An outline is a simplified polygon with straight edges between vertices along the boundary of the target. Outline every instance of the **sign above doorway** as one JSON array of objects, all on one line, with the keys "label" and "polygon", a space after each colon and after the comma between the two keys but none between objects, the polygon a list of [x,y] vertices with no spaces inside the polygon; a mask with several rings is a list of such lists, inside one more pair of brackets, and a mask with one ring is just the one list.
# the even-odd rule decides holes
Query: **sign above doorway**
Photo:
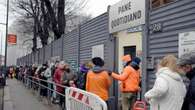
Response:
[{"label": "sign above doorway", "polygon": [[145,0],[121,0],[121,1],[114,5],[109,8],[109,32],[112,33],[127,29],[131,27],[139,26],[140,25],[145,24]]}]

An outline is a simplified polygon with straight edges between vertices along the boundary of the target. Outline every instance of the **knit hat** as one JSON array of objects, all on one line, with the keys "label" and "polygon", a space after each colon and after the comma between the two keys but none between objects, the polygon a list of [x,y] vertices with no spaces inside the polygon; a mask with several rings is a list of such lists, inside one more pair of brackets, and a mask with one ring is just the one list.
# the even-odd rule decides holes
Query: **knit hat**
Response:
[{"label": "knit hat", "polygon": [[139,66],[139,65],[141,61],[142,60],[138,57],[135,57],[134,59],[133,57],[132,64]]},{"label": "knit hat", "polygon": [[183,65],[191,65],[195,64],[195,52],[188,52],[190,53],[183,54],[178,60],[177,64],[182,66]]},{"label": "knit hat", "polygon": [[130,55],[126,55],[122,57],[122,61],[127,62],[131,61],[132,60]]},{"label": "knit hat", "polygon": [[98,57],[96,57],[92,59],[93,64],[96,66],[104,67],[102,66],[104,66],[104,62],[102,58]]}]

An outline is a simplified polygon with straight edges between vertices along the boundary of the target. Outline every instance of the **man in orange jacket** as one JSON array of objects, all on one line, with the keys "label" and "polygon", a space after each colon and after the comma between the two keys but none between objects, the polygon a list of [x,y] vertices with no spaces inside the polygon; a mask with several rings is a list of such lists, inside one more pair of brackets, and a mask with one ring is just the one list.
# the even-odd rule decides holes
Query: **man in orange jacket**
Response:
[{"label": "man in orange jacket", "polygon": [[94,66],[92,70],[88,72],[87,76],[86,87],[86,91],[93,93],[97,95],[105,101],[107,101],[109,97],[109,89],[111,85],[111,81],[110,76],[109,76],[107,71],[105,71],[102,67],[104,66],[104,62],[101,58],[97,57],[96,57],[92,59],[92,64],[93,62]]},{"label": "man in orange jacket", "polygon": [[139,86],[140,80],[139,65],[141,61],[138,57],[135,57],[131,62],[131,58],[130,55],[125,55],[127,56],[124,56],[122,60],[123,60],[124,68],[124,69],[121,75],[114,73],[109,72],[109,73],[113,78],[118,80],[121,81],[120,89],[122,93],[121,92],[122,96],[122,110],[130,110],[128,109],[133,107],[132,106],[136,99],[136,94],[139,90],[140,88]]}]

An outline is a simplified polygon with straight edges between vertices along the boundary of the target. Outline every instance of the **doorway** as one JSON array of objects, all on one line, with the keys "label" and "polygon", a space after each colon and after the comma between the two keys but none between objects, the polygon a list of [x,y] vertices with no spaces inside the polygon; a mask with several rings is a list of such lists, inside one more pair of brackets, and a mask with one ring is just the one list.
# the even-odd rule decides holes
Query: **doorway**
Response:
[{"label": "doorway", "polygon": [[124,49],[124,55],[131,55],[132,59],[135,57],[136,57],[136,46],[125,46]]},{"label": "doorway", "polygon": [[117,61],[118,65],[118,72],[121,73],[123,69],[122,61],[121,60],[122,56],[129,54],[130,54],[133,59],[137,54],[140,51],[142,51],[142,32],[130,33],[129,33],[125,31],[120,31],[122,32],[118,32],[117,35],[117,40],[118,38],[117,42],[118,46],[117,44],[118,48],[117,49],[118,56],[117,60],[119,61]]}]

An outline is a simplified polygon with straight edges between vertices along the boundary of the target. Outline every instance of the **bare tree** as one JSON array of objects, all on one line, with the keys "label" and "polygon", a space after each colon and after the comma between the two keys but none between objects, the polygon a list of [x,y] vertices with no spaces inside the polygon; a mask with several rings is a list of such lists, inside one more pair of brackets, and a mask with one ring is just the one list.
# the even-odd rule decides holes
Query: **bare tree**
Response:
[{"label": "bare tree", "polygon": [[12,8],[12,10],[16,12],[20,15],[23,16],[24,19],[33,19],[33,40],[32,38],[33,44],[32,51],[35,51],[37,47],[37,43],[38,31],[38,22],[40,21],[38,21],[40,17],[40,9],[38,0],[17,0],[13,1],[16,6],[16,7]]},{"label": "bare tree", "polygon": [[68,16],[69,17],[75,16],[79,10],[80,10],[86,5],[87,1],[88,0],[76,0],[78,1],[72,0],[58,0],[58,4],[57,13],[55,13],[56,11],[55,7],[52,7],[52,3],[51,1],[53,0],[41,0],[44,1],[48,11],[50,19],[52,25],[52,29],[55,35],[55,39],[57,39],[61,37],[65,32],[66,24]]},{"label": "bare tree", "polygon": [[33,46],[32,50],[35,51],[37,47],[37,38],[40,37],[42,46],[43,46],[47,45],[47,41],[49,36],[49,32],[48,27],[50,23],[48,17],[47,18],[48,14],[46,11],[44,3],[39,0],[15,0],[16,8],[14,11],[18,13],[19,13],[19,15],[23,16],[24,19],[33,19],[33,32],[34,36],[32,40],[33,42]]},{"label": "bare tree", "polygon": [[[32,50],[35,51],[37,47],[37,39],[38,37],[42,40],[41,41],[42,46],[43,46],[47,45],[49,36],[50,36],[50,32],[53,31],[54,37],[54,39],[58,39],[59,38],[64,34],[66,29],[64,28],[68,28],[66,24],[71,21],[72,21],[73,18],[78,17],[78,12],[84,7],[87,2],[87,0],[40,0],[14,0],[13,2],[16,7],[13,7],[12,10],[13,12],[17,12],[18,15],[23,16],[20,18],[26,19],[23,21],[30,20],[28,21],[33,21],[31,30],[33,34],[33,38],[32,39],[33,43],[33,47]],[[21,24],[25,26],[25,23]],[[70,22],[69,25],[71,25]]]}]

